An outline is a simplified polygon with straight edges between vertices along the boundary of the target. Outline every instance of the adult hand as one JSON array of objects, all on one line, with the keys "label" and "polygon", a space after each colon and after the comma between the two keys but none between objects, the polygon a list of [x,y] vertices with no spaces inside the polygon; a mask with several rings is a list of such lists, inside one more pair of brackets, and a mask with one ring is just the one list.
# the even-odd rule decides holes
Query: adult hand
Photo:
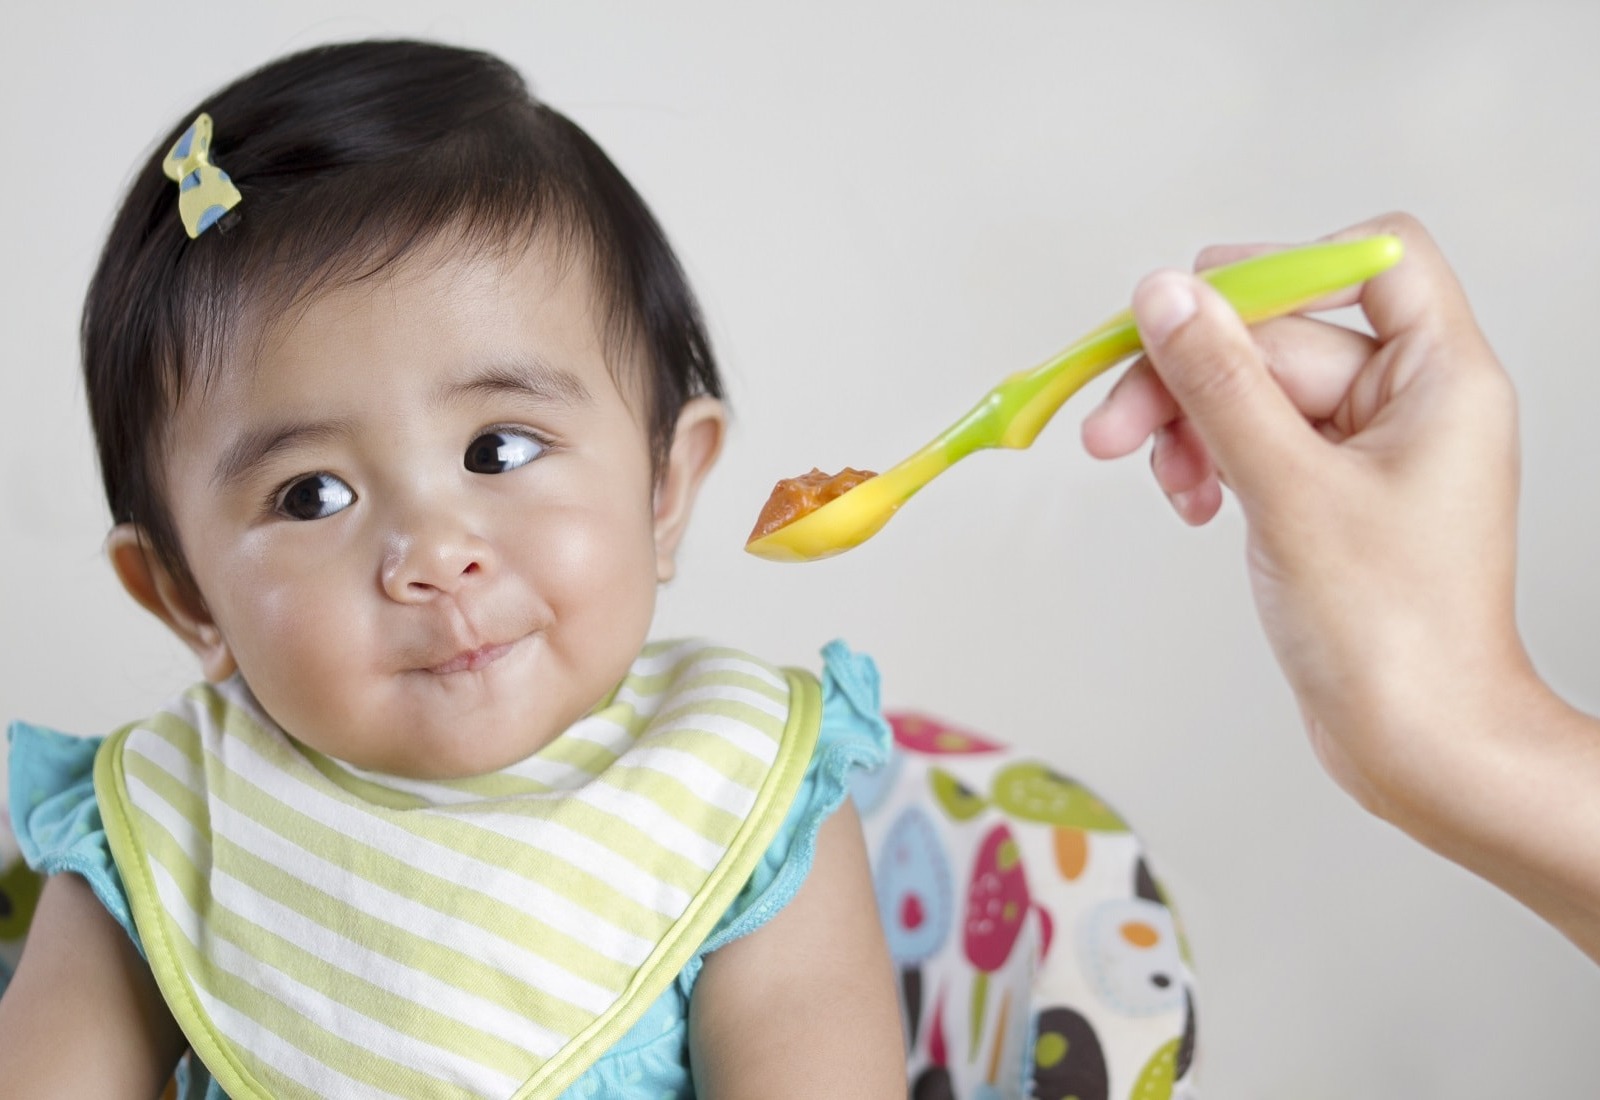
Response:
[{"label": "adult hand", "polygon": [[[1317,308],[1359,304],[1372,334],[1299,315],[1248,328],[1205,282],[1174,270],[1153,273],[1135,290],[1134,309],[1147,351],[1083,424],[1084,446],[1098,458],[1126,455],[1151,437],[1154,476],[1183,520],[1204,524],[1219,511],[1224,484],[1236,494],[1246,522],[1249,571],[1259,613],[1325,769],[1365,806],[1524,898],[1600,959],[1600,812],[1582,809],[1600,804],[1600,737],[1593,722],[1560,704],[1535,675],[1521,646],[1514,609],[1518,445],[1514,393],[1449,266],[1424,228],[1411,217],[1391,214],[1336,233],[1336,240],[1386,232],[1403,239],[1405,258],[1357,290],[1317,303]],[[1544,820],[1527,806],[1527,792],[1576,801],[1572,815]],[[1200,268],[1240,259],[1264,248],[1220,247],[1201,253]]]}]

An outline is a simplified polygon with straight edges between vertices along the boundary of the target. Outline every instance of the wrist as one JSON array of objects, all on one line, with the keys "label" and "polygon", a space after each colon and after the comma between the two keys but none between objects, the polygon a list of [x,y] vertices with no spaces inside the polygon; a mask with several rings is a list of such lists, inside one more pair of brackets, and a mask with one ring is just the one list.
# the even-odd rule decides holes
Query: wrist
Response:
[{"label": "wrist", "polygon": [[1328,628],[1297,651],[1280,647],[1279,657],[1298,697],[1313,746],[1326,770],[1364,809],[1408,832],[1427,831],[1430,819],[1455,813],[1464,791],[1501,767],[1501,736],[1522,724],[1518,716],[1551,694],[1530,665],[1510,614],[1491,622],[1456,622],[1442,629],[1437,615],[1423,614],[1413,605],[1400,613],[1358,615],[1360,628]]},{"label": "wrist", "polygon": [[1367,772],[1368,790],[1357,796],[1367,808],[1430,848],[1513,895],[1563,931],[1591,956],[1600,960],[1600,804],[1600,721],[1571,707],[1552,691],[1525,659],[1503,667],[1489,680],[1475,680],[1425,726],[1414,722],[1394,735],[1405,739],[1407,751],[1396,751],[1390,767]]},{"label": "wrist", "polygon": [[1371,740],[1379,746],[1361,772],[1367,792],[1363,803],[1371,812],[1454,859],[1459,853],[1444,850],[1459,841],[1471,848],[1481,844],[1490,822],[1515,820],[1524,793],[1514,781],[1539,760],[1527,742],[1536,739],[1560,702],[1519,652],[1516,657],[1480,664],[1390,695],[1381,706],[1368,708],[1365,723]]}]

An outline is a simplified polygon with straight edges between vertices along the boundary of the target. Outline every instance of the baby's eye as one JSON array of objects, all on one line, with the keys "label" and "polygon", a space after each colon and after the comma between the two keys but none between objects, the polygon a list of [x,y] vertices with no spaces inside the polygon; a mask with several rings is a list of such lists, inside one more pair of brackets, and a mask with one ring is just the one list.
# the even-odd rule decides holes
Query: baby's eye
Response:
[{"label": "baby's eye", "polygon": [[527,464],[544,452],[544,444],[526,434],[509,430],[493,430],[480,435],[469,445],[464,458],[464,465],[471,472],[490,474],[507,472]]},{"label": "baby's eye", "polygon": [[275,509],[281,514],[294,520],[312,520],[325,518],[343,510],[355,501],[355,494],[352,488],[338,477],[325,473],[317,473],[300,478],[288,485],[279,495]]}]

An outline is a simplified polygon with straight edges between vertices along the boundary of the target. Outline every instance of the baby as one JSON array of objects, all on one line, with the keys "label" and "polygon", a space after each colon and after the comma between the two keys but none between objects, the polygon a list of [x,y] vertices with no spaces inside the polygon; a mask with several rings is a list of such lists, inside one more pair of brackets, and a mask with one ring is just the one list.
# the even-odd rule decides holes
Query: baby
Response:
[{"label": "baby", "polygon": [[830,646],[821,681],[706,642],[647,642],[655,601],[725,432],[721,388],[693,296],[659,227],[630,185],[580,128],[532,98],[516,73],[490,55],[398,41],[323,47],[277,61],[209,97],[138,172],[111,231],[84,309],[84,370],[114,527],[107,550],[123,586],[195,651],[206,681],[102,741],[12,726],[12,807],[22,848],[49,879],[22,963],[0,1006],[0,1075],[14,1096],[156,1095],[187,1046],[192,1095],[266,1097],[648,1095],[903,1096],[901,1025],[858,823],[844,792],[850,769],[882,760],[888,742],[870,662]]}]

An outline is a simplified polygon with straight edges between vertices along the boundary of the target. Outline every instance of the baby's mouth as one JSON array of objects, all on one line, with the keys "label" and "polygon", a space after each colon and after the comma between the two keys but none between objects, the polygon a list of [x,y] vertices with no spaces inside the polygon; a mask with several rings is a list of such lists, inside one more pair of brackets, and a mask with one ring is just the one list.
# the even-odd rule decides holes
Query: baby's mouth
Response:
[{"label": "baby's mouth", "polygon": [[516,643],[514,641],[483,646],[459,652],[448,660],[428,668],[424,671],[437,675],[446,675],[464,672],[475,672],[493,663],[510,652]]}]

